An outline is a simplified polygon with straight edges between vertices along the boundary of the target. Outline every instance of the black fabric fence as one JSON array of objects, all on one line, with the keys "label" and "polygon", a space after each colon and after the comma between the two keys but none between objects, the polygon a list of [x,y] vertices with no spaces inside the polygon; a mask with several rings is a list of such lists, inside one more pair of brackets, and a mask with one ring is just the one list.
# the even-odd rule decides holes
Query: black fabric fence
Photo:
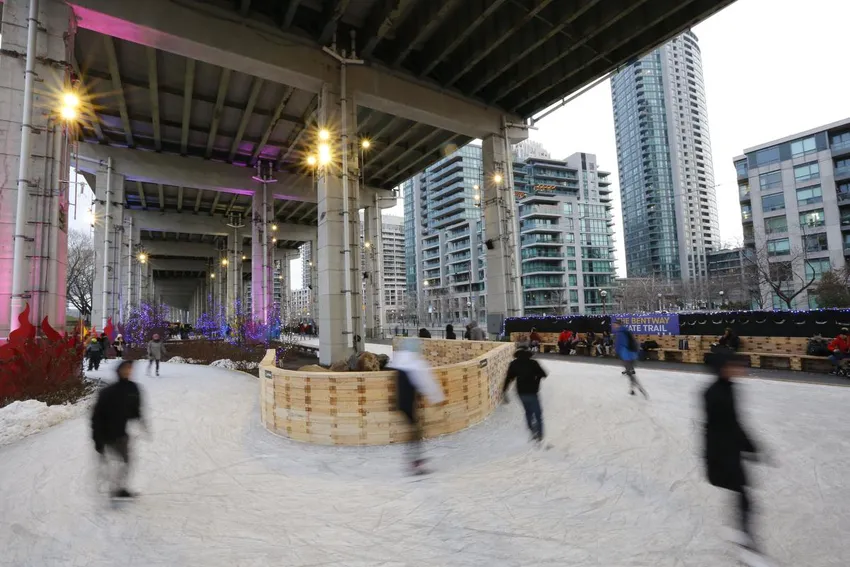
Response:
[{"label": "black fabric fence", "polygon": [[[820,309],[805,311],[740,311],[684,312],[678,313],[679,335],[698,335],[719,336],[728,327],[741,336],[811,337],[817,334],[827,337],[835,337],[844,326],[850,328],[850,309]],[[529,332],[533,327],[539,332],[559,332],[565,329],[581,333],[592,331],[598,333],[610,329],[610,316],[597,316],[578,315],[574,316],[554,316],[511,318],[506,319],[503,332],[507,337],[513,332]]]}]

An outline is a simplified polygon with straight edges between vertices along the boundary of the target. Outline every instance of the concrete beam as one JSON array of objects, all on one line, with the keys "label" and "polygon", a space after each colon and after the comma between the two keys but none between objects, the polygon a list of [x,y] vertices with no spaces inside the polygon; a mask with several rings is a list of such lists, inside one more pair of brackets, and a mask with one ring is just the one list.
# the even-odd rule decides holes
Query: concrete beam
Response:
[{"label": "concrete beam", "polygon": [[[258,189],[258,183],[252,179],[253,169],[216,162],[180,156],[92,144],[79,144],[79,156],[100,162],[112,156],[116,170],[130,180],[233,193],[252,194]],[[299,176],[278,172],[278,182],[269,186],[275,198],[312,202],[316,202],[315,191],[311,188],[312,180],[305,176]],[[100,164],[80,159],[79,170],[85,172],[96,173]]]},{"label": "concrete beam", "polygon": [[150,256],[163,256],[202,258],[219,257],[219,250],[212,244],[192,243],[180,243],[171,241],[149,240],[144,239],[140,241],[141,248]]},{"label": "concrete beam", "polygon": [[[339,74],[336,62],[315,43],[258,22],[229,21],[205,5],[157,0],[141,2],[116,2],[112,0],[70,0],[80,27],[142,45],[152,47],[317,94],[324,83],[338,83]],[[349,67],[348,84],[358,104],[475,138],[482,138],[499,132],[502,123],[503,111],[443,90],[424,81],[400,72],[371,65]],[[508,115],[508,122],[521,122],[521,117]]]},{"label": "concrete beam", "polygon": [[[161,213],[154,211],[126,210],[124,214],[133,217],[134,227],[143,230],[229,236],[233,234],[233,229],[227,226],[227,218],[221,218],[173,213]],[[308,226],[283,223],[278,223],[277,237],[282,240],[309,240],[315,237],[317,228]],[[250,227],[246,225],[241,231],[243,237],[250,237]],[[184,243],[174,242],[173,247],[180,248]]]},{"label": "concrete beam", "polygon": [[208,262],[205,260],[168,259],[151,258],[150,263],[151,267],[155,270],[182,271],[206,271],[208,267]]}]

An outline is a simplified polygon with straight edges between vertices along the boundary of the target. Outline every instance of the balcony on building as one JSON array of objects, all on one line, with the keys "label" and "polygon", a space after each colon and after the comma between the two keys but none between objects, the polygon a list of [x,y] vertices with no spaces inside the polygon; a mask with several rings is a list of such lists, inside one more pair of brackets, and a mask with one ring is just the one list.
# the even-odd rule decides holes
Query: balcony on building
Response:
[{"label": "balcony on building", "polygon": [[429,196],[432,207],[436,203],[452,195],[465,192],[466,186],[465,181],[461,178],[457,178],[453,179],[449,179],[445,184],[429,187]]},{"label": "balcony on building", "polygon": [[831,142],[830,145],[830,150],[833,158],[837,158],[839,157],[850,156],[850,131],[846,132],[841,132],[830,135]]},{"label": "balcony on building", "polygon": [[521,236],[521,247],[534,246],[532,245],[543,246],[559,246],[563,244],[563,240],[560,236],[556,236],[544,234],[533,234],[525,235],[525,234]]},{"label": "balcony on building", "polygon": [[598,170],[597,174],[599,190],[600,194],[605,193],[609,193],[613,190],[609,188],[613,183],[608,177],[612,174],[606,171]]},{"label": "balcony on building", "polygon": [[466,238],[470,237],[470,230],[468,224],[466,227],[450,230],[446,237],[446,242],[450,243]]},{"label": "balcony on building", "polygon": [[471,252],[467,251],[467,252],[458,253],[454,254],[450,254],[447,258],[447,266],[451,266],[451,265],[467,261],[471,259]]},{"label": "balcony on building", "polygon": [[834,168],[834,178],[836,183],[842,181],[850,180],[850,165],[843,166]]},{"label": "balcony on building", "polygon": [[540,282],[535,282],[525,283],[525,278],[524,276],[522,286],[523,290],[549,290],[551,291],[560,290],[564,289],[563,278],[555,278]]},{"label": "balcony on building", "polygon": [[521,223],[520,232],[524,234],[527,233],[561,233],[561,226],[556,222],[549,222],[545,220],[523,220]]},{"label": "balcony on building", "polygon": [[521,269],[522,275],[549,274],[564,274],[566,271],[560,259],[554,262],[549,262],[539,259],[532,262],[524,262],[521,264],[522,268]]},{"label": "balcony on building", "polygon": [[557,218],[561,217],[563,213],[562,208],[555,205],[526,205],[524,204],[520,206],[519,214],[521,219],[532,218]]}]

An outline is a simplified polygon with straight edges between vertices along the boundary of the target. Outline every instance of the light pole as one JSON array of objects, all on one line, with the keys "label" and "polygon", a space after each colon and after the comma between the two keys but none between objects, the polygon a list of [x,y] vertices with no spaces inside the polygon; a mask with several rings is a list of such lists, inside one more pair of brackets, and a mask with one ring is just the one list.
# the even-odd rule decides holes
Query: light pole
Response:
[{"label": "light pole", "polygon": [[658,310],[661,311],[662,309],[662,297],[663,297],[662,293],[659,292],[657,295],[658,301]]},{"label": "light pole", "polygon": [[600,295],[602,299],[603,315],[607,314],[606,313],[606,304],[607,296],[608,294],[606,290],[600,290]]},{"label": "light pole", "polygon": [[720,302],[720,308],[723,309],[724,305],[724,297],[725,293],[722,289],[720,292],[719,290]]}]

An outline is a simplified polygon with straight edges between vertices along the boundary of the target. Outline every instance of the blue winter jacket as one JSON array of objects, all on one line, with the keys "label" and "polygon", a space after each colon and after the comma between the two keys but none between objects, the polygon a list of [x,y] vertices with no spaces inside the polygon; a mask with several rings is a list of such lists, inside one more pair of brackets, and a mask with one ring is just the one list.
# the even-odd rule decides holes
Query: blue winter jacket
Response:
[{"label": "blue winter jacket", "polygon": [[638,350],[629,350],[629,332],[625,326],[621,326],[615,333],[614,337],[615,341],[615,351],[619,359],[626,361],[633,361],[638,359]]}]

